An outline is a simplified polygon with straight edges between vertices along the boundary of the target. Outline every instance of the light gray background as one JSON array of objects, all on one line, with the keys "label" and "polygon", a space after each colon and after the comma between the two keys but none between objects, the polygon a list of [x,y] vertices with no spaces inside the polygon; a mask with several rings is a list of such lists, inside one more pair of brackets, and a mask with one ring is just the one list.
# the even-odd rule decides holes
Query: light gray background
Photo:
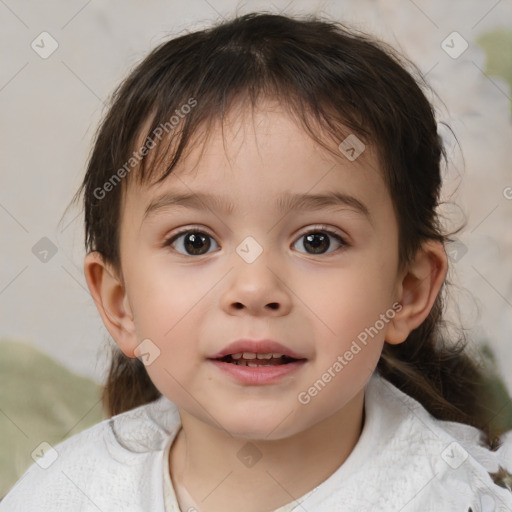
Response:
[{"label": "light gray background", "polygon": [[[505,197],[504,190],[512,185],[512,130],[510,110],[510,88],[504,80],[485,75],[485,53],[474,43],[480,35],[496,28],[512,29],[512,2],[508,0],[436,1],[388,0],[238,2],[226,0],[69,1],[0,1],[1,25],[0,107],[3,117],[0,150],[1,165],[0,218],[2,257],[0,276],[1,336],[33,344],[78,373],[100,381],[104,371],[103,345],[108,336],[85,285],[82,216],[77,209],[71,210],[59,226],[60,218],[82,179],[93,136],[108,99],[115,86],[148,51],[169,36],[205,26],[222,17],[261,9],[292,14],[318,12],[352,24],[392,43],[411,58],[427,76],[447,107],[440,110],[440,119],[450,123],[460,142],[461,150],[447,138],[452,164],[446,172],[445,197],[458,204],[468,217],[468,226],[458,238],[469,251],[453,265],[452,280],[456,283],[450,308],[459,305],[461,318],[472,337],[490,342],[509,388],[512,392],[512,235],[511,230],[512,200]],[[440,45],[454,30],[469,42],[469,47],[457,60],[449,56]],[[30,46],[44,30],[58,42],[58,50],[44,60]],[[57,246],[57,253],[44,264],[32,252],[33,246],[45,236]],[[446,209],[453,226],[461,219],[459,209]]]}]

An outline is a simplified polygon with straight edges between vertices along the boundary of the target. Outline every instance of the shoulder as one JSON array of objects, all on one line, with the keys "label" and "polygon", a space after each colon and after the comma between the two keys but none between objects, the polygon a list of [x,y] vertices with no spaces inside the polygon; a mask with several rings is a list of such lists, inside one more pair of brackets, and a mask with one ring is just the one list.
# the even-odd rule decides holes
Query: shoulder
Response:
[{"label": "shoulder", "polygon": [[421,404],[376,373],[371,378],[365,390],[365,420],[359,440],[347,459],[332,475],[300,500],[301,508],[317,512],[330,512],[334,510],[343,510],[347,512],[437,512],[441,511],[460,512],[494,511],[499,512],[512,511],[512,493],[494,482],[490,474],[501,466],[510,472],[512,461],[512,431],[503,437],[501,449],[493,453],[480,442],[483,433],[471,426],[436,420]]},{"label": "shoulder", "polygon": [[445,508],[449,504],[464,512],[480,510],[484,501],[495,504],[494,510],[512,510],[512,491],[504,485],[506,473],[512,473],[512,430],[502,435],[500,447],[495,451],[490,450],[483,442],[484,436],[480,430],[465,424],[439,420],[434,417],[417,401],[404,393],[383,378],[377,375],[368,390],[370,402],[376,407],[383,422],[393,428],[382,429],[390,437],[388,446],[382,446],[383,451],[386,455],[386,464],[393,462],[402,466],[401,477],[417,481],[410,489],[410,510],[416,510],[419,503],[424,510],[436,510],[442,503]]},{"label": "shoulder", "polygon": [[156,401],[105,420],[79,433],[52,447],[47,446],[42,456],[30,466],[2,501],[0,505],[0,512],[46,510],[51,511],[78,510],[142,510],[148,507],[147,499],[158,499],[149,491],[159,480],[156,475],[159,470],[160,458],[165,441],[179,426],[179,415],[176,407],[163,396]]}]

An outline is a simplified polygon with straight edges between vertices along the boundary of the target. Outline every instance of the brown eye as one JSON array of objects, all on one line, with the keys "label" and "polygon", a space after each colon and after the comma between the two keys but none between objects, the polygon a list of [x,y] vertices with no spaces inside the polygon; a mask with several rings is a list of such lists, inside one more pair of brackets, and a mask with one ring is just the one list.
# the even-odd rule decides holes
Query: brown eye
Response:
[{"label": "brown eye", "polygon": [[188,230],[175,235],[165,242],[165,246],[170,246],[179,252],[186,255],[202,255],[207,253],[211,246],[211,241],[213,238],[201,231]]},{"label": "brown eye", "polygon": [[325,254],[331,246],[330,237],[334,238],[339,248],[347,245],[345,241],[337,234],[328,230],[319,230],[317,231],[311,231],[301,236],[296,243],[301,240],[303,240],[302,244],[303,246],[309,254]]}]

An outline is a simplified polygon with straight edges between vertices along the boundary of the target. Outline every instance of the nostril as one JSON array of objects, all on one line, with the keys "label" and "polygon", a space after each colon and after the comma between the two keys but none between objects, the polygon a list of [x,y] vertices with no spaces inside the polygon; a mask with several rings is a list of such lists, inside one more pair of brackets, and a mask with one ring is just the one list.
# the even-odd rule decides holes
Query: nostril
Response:
[{"label": "nostril", "polygon": [[[275,310],[279,308],[279,304],[277,303],[270,303],[265,307]],[[237,302],[233,304],[236,309],[243,309],[244,307],[243,303]]]}]

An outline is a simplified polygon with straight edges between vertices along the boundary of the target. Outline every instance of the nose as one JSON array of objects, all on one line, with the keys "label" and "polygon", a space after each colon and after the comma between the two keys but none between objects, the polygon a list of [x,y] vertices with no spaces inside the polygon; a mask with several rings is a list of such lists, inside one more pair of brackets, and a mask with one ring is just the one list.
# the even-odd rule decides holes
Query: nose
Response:
[{"label": "nose", "polygon": [[221,301],[223,309],[230,315],[247,314],[255,316],[280,316],[288,314],[292,306],[292,293],[290,288],[285,282],[283,273],[272,269],[262,254],[256,261],[249,263],[242,261],[236,263],[235,268],[229,273]]}]

